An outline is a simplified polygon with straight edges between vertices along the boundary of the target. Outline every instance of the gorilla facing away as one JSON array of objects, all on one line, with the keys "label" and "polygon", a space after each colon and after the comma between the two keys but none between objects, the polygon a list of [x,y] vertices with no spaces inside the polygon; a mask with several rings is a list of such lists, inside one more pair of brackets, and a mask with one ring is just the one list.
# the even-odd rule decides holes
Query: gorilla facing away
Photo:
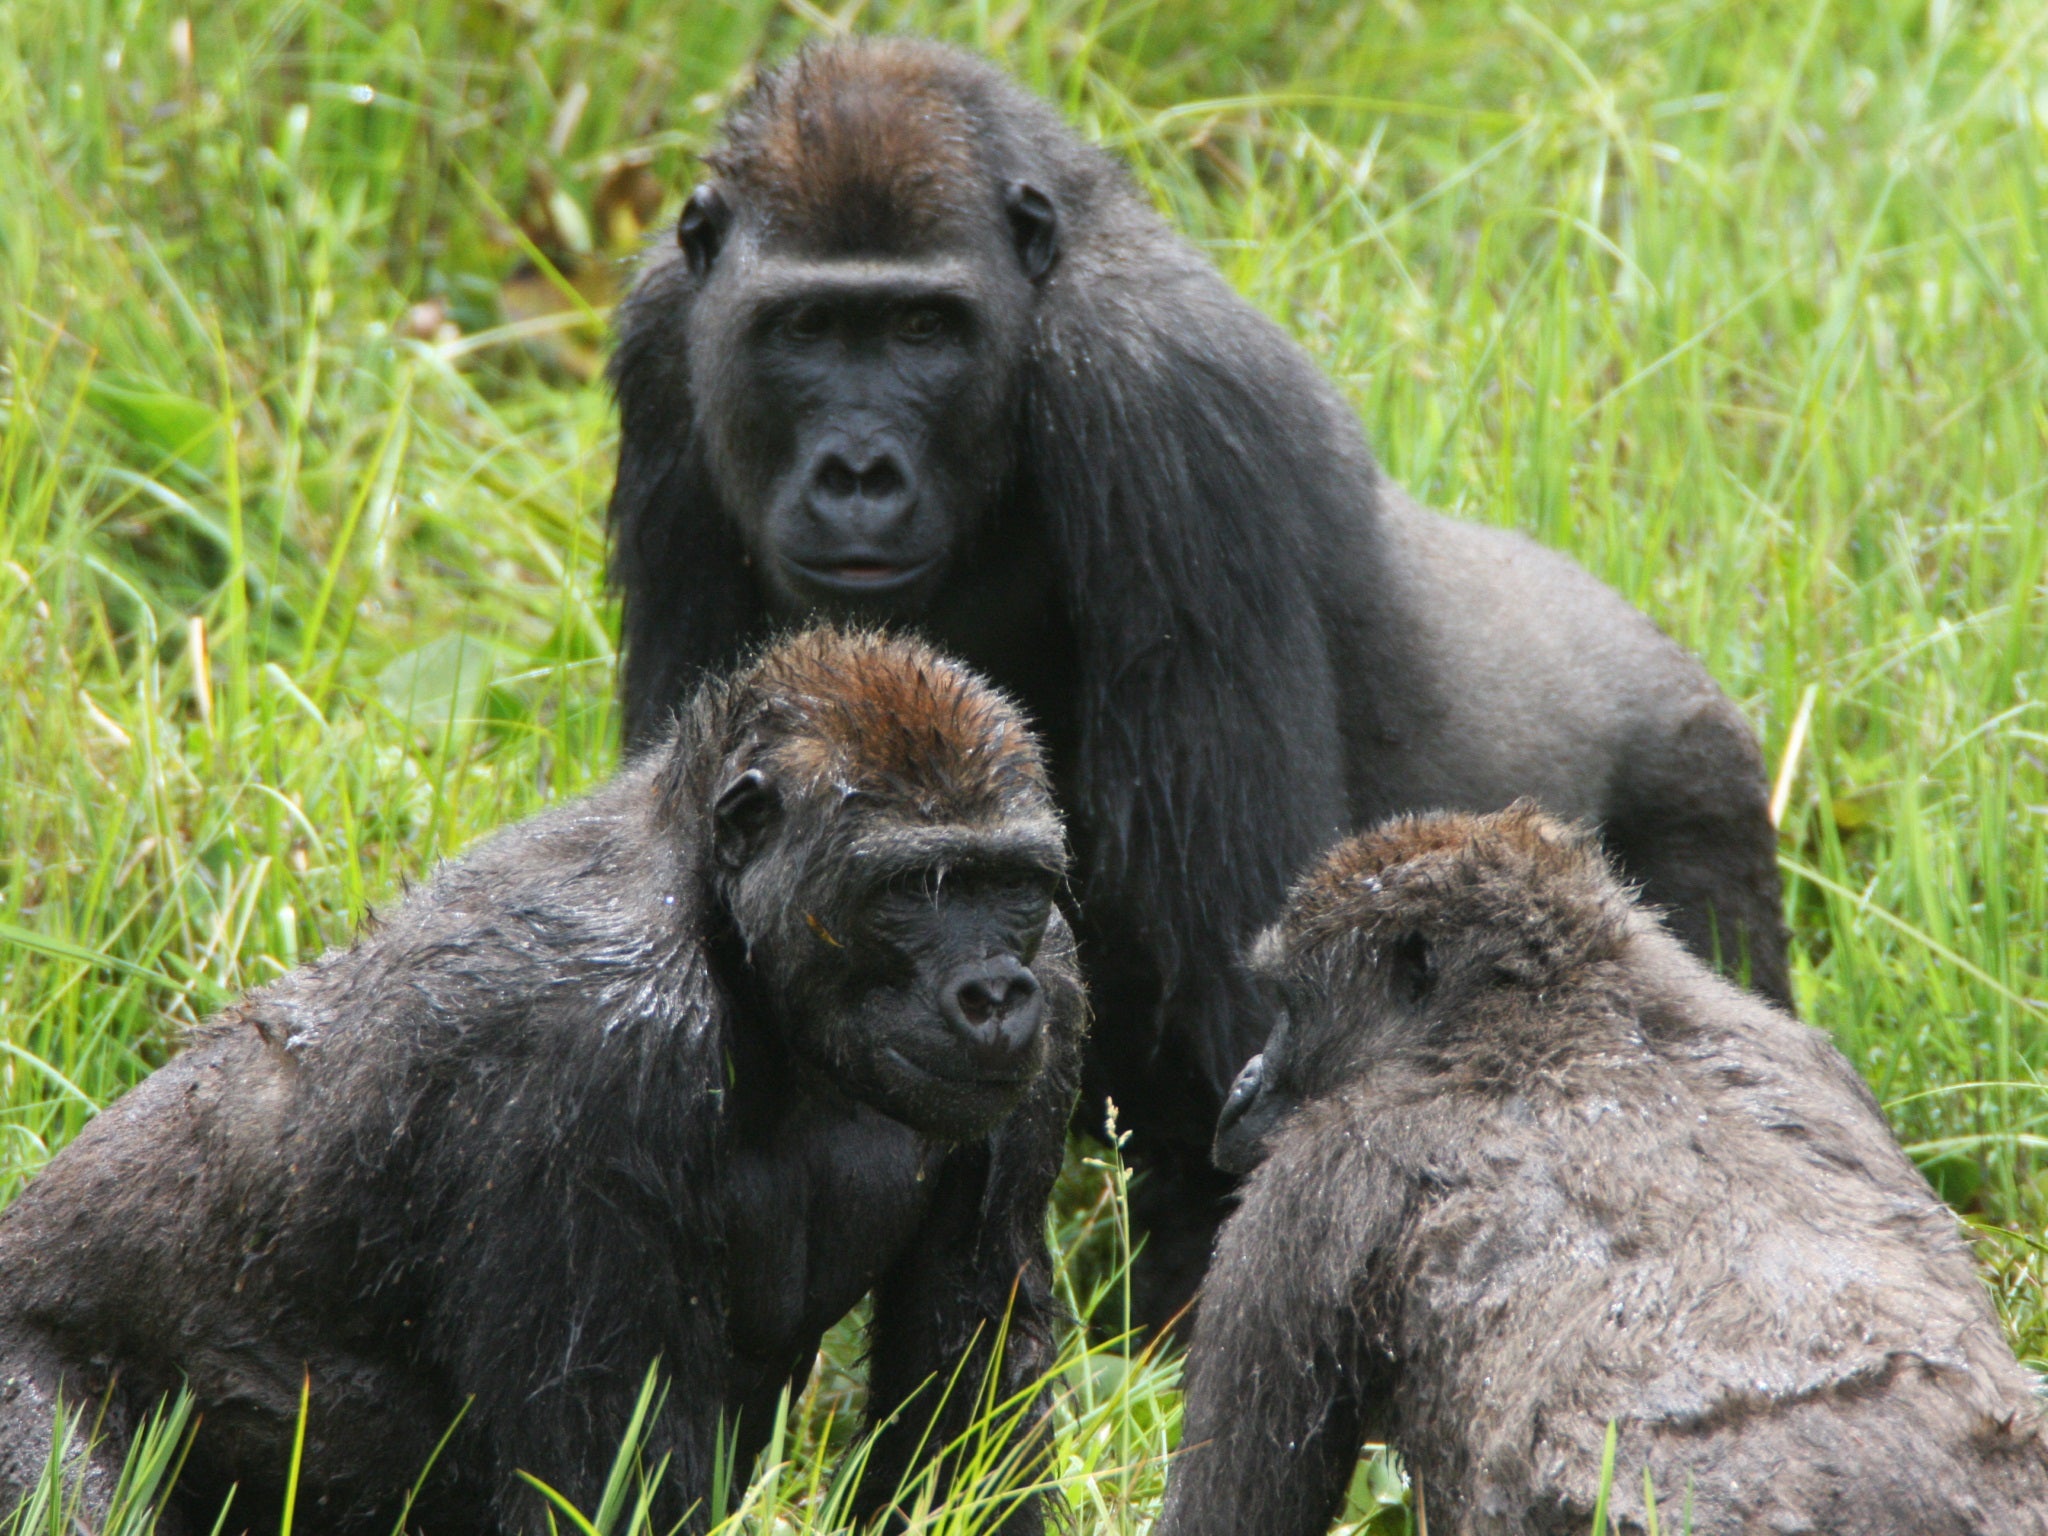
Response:
[{"label": "gorilla facing away", "polygon": [[1218,1162],[1250,1176],[1207,1279],[1190,1353],[1183,1447],[1173,1466],[1158,1536],[1320,1536],[1337,1514],[1364,1438],[1401,1450],[1434,1527],[1471,1536],[1583,1536],[1595,1514],[1608,1424],[1618,1435],[1610,1510],[1621,1533],[1647,1530],[1646,1469],[1664,1529],[1704,1536],[2044,1536],[2048,1531],[2048,1457],[2033,1379],[2014,1359],[1954,1218],[1898,1147],[1868,1089],[1826,1037],[1713,975],[1628,895],[1590,839],[1523,804],[1498,815],[1407,818],[1342,845],[1304,882],[1252,958],[1280,1021],[1236,1085],[1218,1128]]},{"label": "gorilla facing away", "polygon": [[1430,514],[1381,477],[1350,409],[1302,352],[1161,221],[1120,168],[983,60],[923,41],[824,43],[766,75],[730,117],[702,184],[622,309],[612,375],[623,418],[611,573],[624,601],[623,691],[629,742],[652,743],[694,686],[778,626],[817,612],[913,626],[1020,699],[1042,732],[1077,852],[1078,932],[1097,1017],[1084,1092],[1117,1101],[1141,1166],[1148,1315],[1168,1317],[1198,1279],[1227,1187],[1206,1156],[1217,1108],[1268,1022],[1229,959],[1278,909],[1290,877],[1345,832],[1406,810],[1499,808],[1520,795],[1591,824],[1685,943],[1787,1003],[1785,938],[1763,766],[1749,727],[1700,666],[1599,581],[1523,537]]},{"label": "gorilla facing away", "polygon": [[[1069,935],[1052,901],[1067,855],[1037,748],[1018,711],[968,673],[911,642],[818,631],[780,644],[731,681],[707,684],[671,736],[594,794],[499,835],[450,865],[342,949],[233,1004],[170,1063],[109,1108],[0,1216],[0,1518],[24,1495],[47,1461],[55,1400],[105,1406],[107,1436],[77,1473],[89,1516],[102,1517],[133,1428],[159,1397],[188,1383],[201,1421],[162,1532],[205,1532],[234,1484],[234,1529],[275,1529],[305,1375],[312,1394],[296,1528],[386,1536],[442,1434],[463,1417],[413,1508],[413,1527],[443,1534],[549,1530],[527,1471],[594,1512],[650,1364],[669,1383],[644,1459],[667,1460],[654,1510],[658,1529],[705,1526],[721,1434],[741,1474],[772,1431],[780,1391],[802,1385],[824,1330],[871,1291],[870,1424],[880,1428],[857,1504],[871,1514],[970,1425],[983,1391],[1027,1402],[1055,1347],[1043,1216],[1078,1087],[1084,1008]],[[1040,1528],[1029,1501],[1001,1523],[1012,1534]]]}]

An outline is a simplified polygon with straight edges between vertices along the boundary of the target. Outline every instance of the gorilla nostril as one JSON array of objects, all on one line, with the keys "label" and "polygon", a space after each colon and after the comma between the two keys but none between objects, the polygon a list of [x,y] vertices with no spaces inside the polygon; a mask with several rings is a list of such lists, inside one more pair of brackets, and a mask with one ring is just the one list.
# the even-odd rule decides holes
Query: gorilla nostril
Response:
[{"label": "gorilla nostril", "polygon": [[980,1026],[1001,1009],[1008,988],[1006,983],[1000,980],[968,982],[955,993],[959,1011],[968,1024]]},{"label": "gorilla nostril", "polygon": [[862,483],[861,476],[843,459],[835,455],[827,459],[821,466],[817,476],[820,487],[829,495],[840,498],[850,498],[860,491]]},{"label": "gorilla nostril", "polygon": [[906,487],[907,479],[894,457],[884,457],[859,474],[859,491],[869,499],[880,500],[899,495]]}]

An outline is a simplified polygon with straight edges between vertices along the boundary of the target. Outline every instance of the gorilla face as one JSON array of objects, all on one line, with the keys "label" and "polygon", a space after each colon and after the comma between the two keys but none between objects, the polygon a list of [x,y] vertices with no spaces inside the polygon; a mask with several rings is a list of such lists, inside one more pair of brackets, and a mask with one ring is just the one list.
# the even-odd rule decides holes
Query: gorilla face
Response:
[{"label": "gorilla face", "polygon": [[1273,1136],[1303,1103],[1355,1078],[1391,1039],[1428,1028],[1426,1008],[1441,987],[1439,952],[1422,933],[1411,930],[1394,935],[1353,935],[1312,946],[1289,943],[1282,924],[1268,930],[1253,947],[1249,964],[1266,996],[1274,1023],[1263,1050],[1241,1068],[1219,1115],[1211,1156],[1219,1168],[1238,1176],[1248,1175],[1264,1160]]},{"label": "gorilla face", "polygon": [[986,1134],[1010,1112],[1047,1067],[1046,997],[1032,966],[1047,936],[1062,923],[1052,901],[1065,858],[1055,823],[996,833],[960,827],[910,826],[859,794],[827,806],[819,794],[786,797],[773,778],[757,767],[737,777],[719,798],[716,813],[727,904],[791,1049],[860,1100],[932,1137],[956,1142]]},{"label": "gorilla face", "polygon": [[854,953],[818,990],[824,995],[800,1027],[814,1049],[872,1105],[930,1134],[959,1140],[984,1133],[1006,1114],[1045,1067],[1044,993],[1031,967],[1053,915],[1050,881],[1029,868],[998,862],[957,868],[931,864],[906,868],[865,894],[856,917]]},{"label": "gorilla face", "polygon": [[952,220],[930,247],[910,254],[836,250],[824,255],[780,237],[773,219],[753,216],[731,187],[700,188],[678,229],[686,260],[704,276],[692,313],[692,380],[713,478],[735,518],[769,605],[783,619],[814,611],[879,620],[914,615],[927,604],[1007,481],[1025,328],[1038,281],[1053,263],[1053,205],[1033,188],[1018,184],[1002,200],[986,195],[983,217]]}]

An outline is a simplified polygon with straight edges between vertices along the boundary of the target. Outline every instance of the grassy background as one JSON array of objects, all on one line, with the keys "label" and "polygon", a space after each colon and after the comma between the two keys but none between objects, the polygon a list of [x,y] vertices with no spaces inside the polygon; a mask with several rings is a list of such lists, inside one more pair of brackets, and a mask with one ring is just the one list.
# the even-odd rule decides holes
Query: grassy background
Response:
[{"label": "grassy background", "polygon": [[[1784,787],[1783,850],[1802,1004],[1863,1069],[1916,1156],[1983,1233],[1986,1265],[2023,1354],[2048,1356],[2041,1234],[2048,1203],[2048,459],[2048,10],[2033,0],[1686,0],[1606,5],[1420,0],[1059,0],[1043,6],[742,0],[0,1],[0,826],[0,1201],[220,1000],[343,938],[367,906],[487,829],[592,783],[612,766],[612,613],[599,584],[614,421],[589,373],[618,251],[671,218],[716,118],[754,66],[827,27],[913,28],[990,50],[1128,161],[1158,205],[1345,384],[1391,471],[1436,503],[1567,548],[1697,651],[1757,724]],[[1059,1466],[1087,1520],[1122,1529],[1150,1517],[1175,1412],[1171,1369],[1075,1348]],[[826,1411],[790,1444],[792,1487],[815,1468]],[[811,1406],[844,1392],[844,1347]]]}]

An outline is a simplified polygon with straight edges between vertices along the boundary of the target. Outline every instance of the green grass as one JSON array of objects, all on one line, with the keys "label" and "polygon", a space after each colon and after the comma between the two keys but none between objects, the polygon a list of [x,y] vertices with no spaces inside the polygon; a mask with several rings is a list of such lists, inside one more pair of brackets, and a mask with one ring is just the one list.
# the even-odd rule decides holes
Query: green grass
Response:
[{"label": "green grass", "polygon": [[[2022,1353],[2048,1357],[2048,1160],[2048,220],[2048,11],[2033,0],[1479,5],[1475,0],[1058,0],[1045,6],[852,5],[835,18],[805,0],[422,0],[416,4],[0,0],[0,921],[0,1200],[219,1001],[342,939],[368,906],[486,830],[599,780],[612,766],[612,613],[599,584],[614,427],[603,391],[581,380],[592,342],[500,288],[537,235],[557,253],[576,221],[541,217],[546,187],[586,209],[621,155],[644,154],[673,215],[697,150],[747,71],[827,23],[912,28],[988,48],[1129,161],[1158,204],[1346,385],[1389,469],[1438,505],[1526,530],[1578,556],[1694,649],[1749,711],[1785,780],[1784,850],[1802,1004],[1865,1072],[1913,1152],[1983,1231],[1986,1266]],[[1057,1470],[1086,1528],[1130,1529],[1151,1515],[1176,1414],[1172,1370],[1074,1346]],[[794,1529],[824,1517],[798,1496],[844,1437],[845,1334],[791,1436],[775,1500]]]}]

